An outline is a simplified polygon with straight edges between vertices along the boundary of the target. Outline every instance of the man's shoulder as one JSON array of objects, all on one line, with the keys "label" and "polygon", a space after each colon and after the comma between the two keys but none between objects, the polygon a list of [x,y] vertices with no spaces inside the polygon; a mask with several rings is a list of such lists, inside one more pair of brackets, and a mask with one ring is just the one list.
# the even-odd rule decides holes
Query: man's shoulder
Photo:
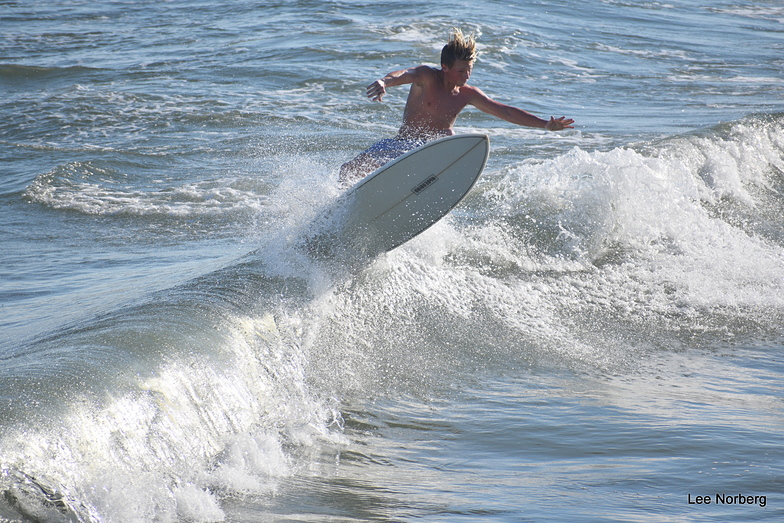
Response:
[{"label": "man's shoulder", "polygon": [[472,100],[477,97],[482,97],[487,96],[477,87],[466,84],[460,87],[460,94],[469,98]]},{"label": "man's shoulder", "polygon": [[416,66],[410,69],[417,77],[423,79],[433,79],[437,78],[438,69],[428,65],[422,65]]},{"label": "man's shoulder", "polygon": [[460,88],[462,94],[470,98],[469,104],[475,101],[489,100],[489,98],[480,88],[473,86],[469,85],[465,85]]}]

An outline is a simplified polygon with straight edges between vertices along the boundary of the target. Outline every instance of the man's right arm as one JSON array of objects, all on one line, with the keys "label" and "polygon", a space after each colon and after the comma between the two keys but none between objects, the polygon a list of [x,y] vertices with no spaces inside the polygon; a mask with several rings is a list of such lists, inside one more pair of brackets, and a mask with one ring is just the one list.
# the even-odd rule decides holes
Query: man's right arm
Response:
[{"label": "man's right arm", "polygon": [[386,94],[386,87],[415,83],[421,82],[423,77],[427,72],[433,70],[429,67],[424,65],[392,72],[387,74],[384,78],[377,80],[367,87],[367,96],[375,101],[382,101],[382,97]]}]

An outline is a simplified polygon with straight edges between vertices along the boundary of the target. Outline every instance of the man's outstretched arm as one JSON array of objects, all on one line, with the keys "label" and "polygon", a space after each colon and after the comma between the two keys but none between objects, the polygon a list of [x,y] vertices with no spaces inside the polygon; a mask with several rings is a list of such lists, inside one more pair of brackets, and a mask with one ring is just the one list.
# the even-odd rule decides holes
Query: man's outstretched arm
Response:
[{"label": "man's outstretched arm", "polygon": [[420,66],[388,73],[385,77],[374,82],[367,87],[367,96],[375,101],[382,101],[382,97],[386,94],[386,87],[415,83],[420,81],[426,69],[429,70],[429,66]]},{"label": "man's outstretched arm", "polygon": [[474,88],[475,93],[470,103],[480,110],[486,113],[517,125],[539,128],[555,131],[561,130],[573,127],[574,120],[569,118],[563,117],[556,119],[551,117],[549,121],[540,118],[528,112],[521,109],[503,104],[489,98],[480,89]]}]

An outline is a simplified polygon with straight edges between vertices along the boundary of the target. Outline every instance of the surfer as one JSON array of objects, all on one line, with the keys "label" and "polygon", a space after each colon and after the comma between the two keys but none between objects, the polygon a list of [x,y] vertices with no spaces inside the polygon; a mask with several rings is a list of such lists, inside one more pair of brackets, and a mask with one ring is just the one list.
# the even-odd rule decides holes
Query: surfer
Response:
[{"label": "surfer", "polygon": [[340,182],[346,185],[366,175],[395,158],[431,140],[455,134],[452,127],[459,113],[469,104],[486,113],[518,125],[557,131],[573,127],[574,120],[566,117],[542,119],[524,110],[494,101],[477,88],[467,85],[476,58],[475,41],[472,34],[465,38],[460,29],[453,29],[448,43],[442,48],[440,69],[424,65],[392,72],[367,87],[367,97],[380,103],[388,87],[412,83],[403,115],[403,122],[395,138],[381,140],[341,167]]}]

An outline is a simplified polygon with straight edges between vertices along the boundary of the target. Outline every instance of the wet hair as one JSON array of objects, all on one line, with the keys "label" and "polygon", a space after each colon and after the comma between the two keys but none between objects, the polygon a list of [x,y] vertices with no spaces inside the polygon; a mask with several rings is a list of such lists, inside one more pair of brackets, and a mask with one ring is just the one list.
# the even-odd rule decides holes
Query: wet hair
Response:
[{"label": "wet hair", "polygon": [[441,63],[451,68],[457,60],[461,60],[471,63],[476,59],[476,44],[473,33],[465,37],[460,29],[453,29],[448,42],[443,48],[441,54]]}]

